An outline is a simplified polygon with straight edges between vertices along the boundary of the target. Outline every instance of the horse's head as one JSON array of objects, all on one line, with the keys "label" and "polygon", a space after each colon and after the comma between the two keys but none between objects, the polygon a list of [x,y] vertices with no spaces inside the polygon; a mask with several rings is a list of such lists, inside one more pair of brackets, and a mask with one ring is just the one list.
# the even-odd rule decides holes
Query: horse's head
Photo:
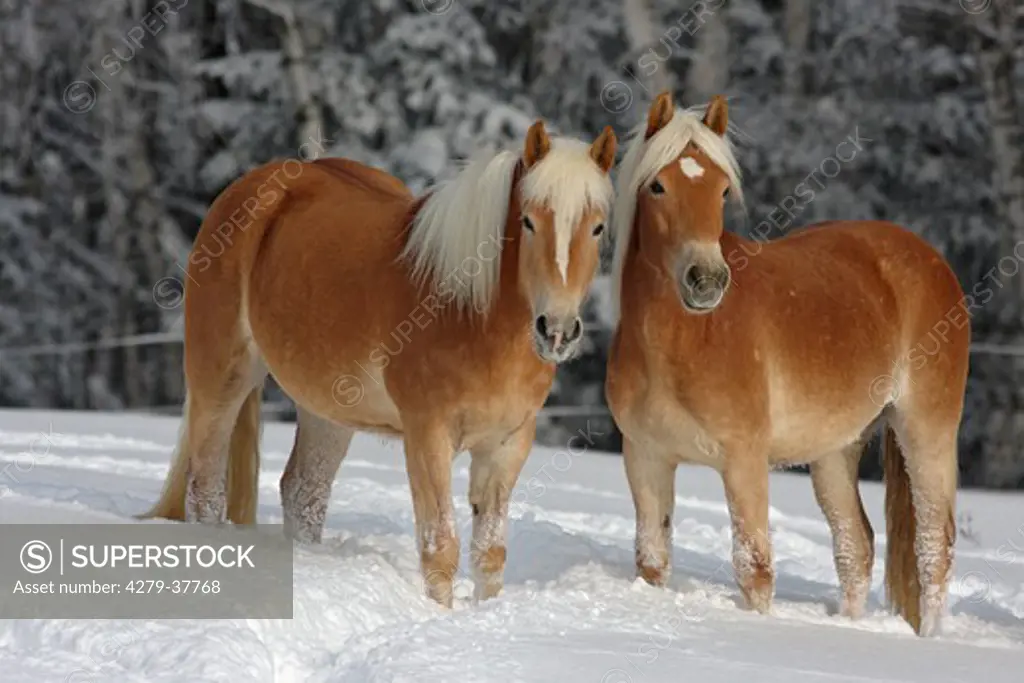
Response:
[{"label": "horse's head", "polygon": [[608,175],[614,162],[617,140],[611,128],[607,127],[592,145],[564,138],[550,139],[542,122],[538,121],[528,131],[522,158],[523,169],[518,194],[519,263],[518,275],[521,291],[532,310],[533,336],[538,355],[546,361],[561,362],[571,357],[577,349],[582,333],[580,309],[599,263],[599,244],[613,196],[613,188]]},{"label": "horse's head", "polygon": [[[675,109],[669,92],[660,95],[651,106],[642,138],[638,137],[623,164],[626,197],[621,216],[617,212],[616,221],[634,223],[642,257],[659,268],[676,283],[684,308],[693,313],[707,313],[720,304],[730,283],[730,272],[720,245],[724,224],[724,202],[730,191],[739,196],[739,170],[726,135],[728,120],[727,105],[724,98],[716,96],[701,114]],[[616,225],[620,242],[628,242],[631,226]],[[621,261],[629,244],[620,243],[620,253],[616,253],[621,278]]]}]

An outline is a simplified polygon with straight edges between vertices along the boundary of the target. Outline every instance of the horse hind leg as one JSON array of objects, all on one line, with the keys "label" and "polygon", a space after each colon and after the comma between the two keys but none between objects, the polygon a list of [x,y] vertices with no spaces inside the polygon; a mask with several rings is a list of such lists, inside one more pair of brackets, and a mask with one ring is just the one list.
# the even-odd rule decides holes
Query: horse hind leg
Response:
[{"label": "horse hind leg", "polygon": [[874,561],[874,533],[863,507],[858,486],[858,468],[862,453],[862,443],[856,442],[839,451],[827,454],[811,464],[810,469],[815,497],[830,527],[833,538],[833,555],[841,591],[840,615],[858,619],[863,614],[871,583],[871,574]]},{"label": "horse hind leg", "polygon": [[921,637],[937,634],[945,607],[953,559],[956,532],[954,519],[957,472],[956,423],[940,427],[924,416],[897,409],[886,432],[884,448],[884,466],[886,482],[887,554],[886,581],[889,598],[895,610],[903,616]]},{"label": "horse hind leg", "polygon": [[[229,505],[229,486],[237,491],[231,495],[231,499],[246,494],[241,490],[254,488],[258,464],[259,414],[259,396],[266,371],[254,350],[248,347],[233,358],[231,363],[214,378],[205,375],[200,382],[190,382],[181,457],[187,457],[187,476],[185,490],[185,521],[221,524],[234,506]],[[253,515],[248,512],[243,515],[248,523]],[[245,478],[251,481],[231,481]],[[254,507],[254,502],[244,507]]]},{"label": "horse hind leg", "polygon": [[299,407],[295,440],[290,456],[280,482],[280,491],[286,535],[304,543],[321,543],[326,513],[335,476],[348,450],[354,431],[317,416]]}]

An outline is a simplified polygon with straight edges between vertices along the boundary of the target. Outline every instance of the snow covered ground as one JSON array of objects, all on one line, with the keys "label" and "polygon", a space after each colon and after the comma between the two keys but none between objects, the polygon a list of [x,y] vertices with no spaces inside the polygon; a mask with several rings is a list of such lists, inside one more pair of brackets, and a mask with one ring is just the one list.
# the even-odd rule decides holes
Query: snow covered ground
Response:
[{"label": "snow covered ground", "polygon": [[[537,447],[523,473],[511,528],[505,593],[495,600],[473,605],[468,571],[458,580],[456,609],[445,612],[421,595],[408,493],[400,445],[365,435],[356,439],[336,481],[323,546],[296,549],[294,619],[273,621],[179,621],[5,620],[0,623],[0,679],[8,683],[73,682],[238,682],[543,681],[605,683],[676,681],[765,683],[811,681],[1024,681],[1024,496],[962,492],[958,510],[970,516],[969,537],[958,542],[957,572],[943,636],[919,640],[901,620],[887,614],[881,603],[882,564],[877,562],[868,617],[856,623],[834,616],[836,585],[827,527],[814,503],[809,480],[793,473],[772,475],[772,520],[778,582],[774,614],[762,617],[739,609],[729,561],[729,525],[719,480],[709,469],[679,468],[673,578],[669,590],[657,590],[633,580],[633,510],[619,457]],[[177,432],[177,419],[81,413],[0,411],[0,523],[55,522],[124,522],[150,505],[158,494]],[[276,486],[291,444],[292,426],[269,423],[264,430],[260,522],[280,522]],[[460,527],[468,538],[467,459],[458,459],[454,471]],[[866,483],[863,493],[883,555],[882,488]]]}]

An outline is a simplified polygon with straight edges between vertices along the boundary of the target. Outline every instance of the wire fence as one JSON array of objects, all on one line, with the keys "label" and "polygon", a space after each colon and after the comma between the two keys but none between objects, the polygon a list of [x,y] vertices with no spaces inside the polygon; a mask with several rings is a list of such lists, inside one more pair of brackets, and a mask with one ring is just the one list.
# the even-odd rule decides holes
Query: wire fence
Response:
[{"label": "wire fence", "polygon": [[[90,341],[33,345],[5,348],[0,348],[0,367],[8,359],[34,357],[48,355],[64,355],[138,346],[184,343],[180,332],[158,332]],[[585,405],[579,406],[559,405],[544,407],[538,415],[543,418],[606,416],[611,414],[605,405]],[[984,341],[971,343],[970,354],[975,355],[989,355],[1011,357],[1024,357],[1024,344],[1002,344]],[[286,401],[275,401],[262,404],[263,413],[269,416],[286,414],[294,410],[294,405]],[[143,412],[163,414],[180,414],[181,405],[164,405],[133,409],[127,412]]]},{"label": "wire fence", "polygon": [[[46,344],[4,348],[0,348],[0,361],[6,358],[46,355],[58,355],[99,350],[169,343],[183,343],[182,334],[175,332],[158,332],[84,342],[74,342],[55,344]],[[1024,356],[1024,344],[1002,344],[991,342],[972,342],[970,350],[971,355]]]},{"label": "wire fence", "polygon": [[[49,355],[56,356],[139,346],[183,343],[182,334],[174,332],[160,332],[97,340],[89,342],[74,342],[55,344],[44,344],[5,348],[0,348],[0,366],[9,359],[35,357]],[[586,406],[557,405],[544,407],[539,414],[541,419],[572,417],[610,416],[608,408],[600,405]],[[294,404],[289,401],[265,401],[261,406],[264,416],[279,416],[294,411]],[[173,415],[180,414],[181,404],[128,408],[125,412],[150,413]]]}]

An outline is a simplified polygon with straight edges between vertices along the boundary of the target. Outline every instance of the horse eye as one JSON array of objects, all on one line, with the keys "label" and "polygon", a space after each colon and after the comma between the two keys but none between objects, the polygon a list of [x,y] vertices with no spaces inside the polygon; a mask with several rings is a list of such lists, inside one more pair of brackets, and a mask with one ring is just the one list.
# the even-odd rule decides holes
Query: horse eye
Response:
[{"label": "horse eye", "polygon": [[598,236],[604,231],[605,225],[602,223],[596,226],[593,230],[593,236]]},{"label": "horse eye", "polygon": [[523,215],[522,220],[523,227],[530,232],[534,232],[534,226],[532,222],[529,217]]},{"label": "horse eye", "polygon": [[650,184],[649,188],[651,193],[655,195],[660,195],[664,193],[665,189],[661,183],[657,179]]},{"label": "horse eye", "polygon": [[728,187],[726,187],[723,194],[723,198],[727,198],[728,197],[730,192],[730,188]]}]

